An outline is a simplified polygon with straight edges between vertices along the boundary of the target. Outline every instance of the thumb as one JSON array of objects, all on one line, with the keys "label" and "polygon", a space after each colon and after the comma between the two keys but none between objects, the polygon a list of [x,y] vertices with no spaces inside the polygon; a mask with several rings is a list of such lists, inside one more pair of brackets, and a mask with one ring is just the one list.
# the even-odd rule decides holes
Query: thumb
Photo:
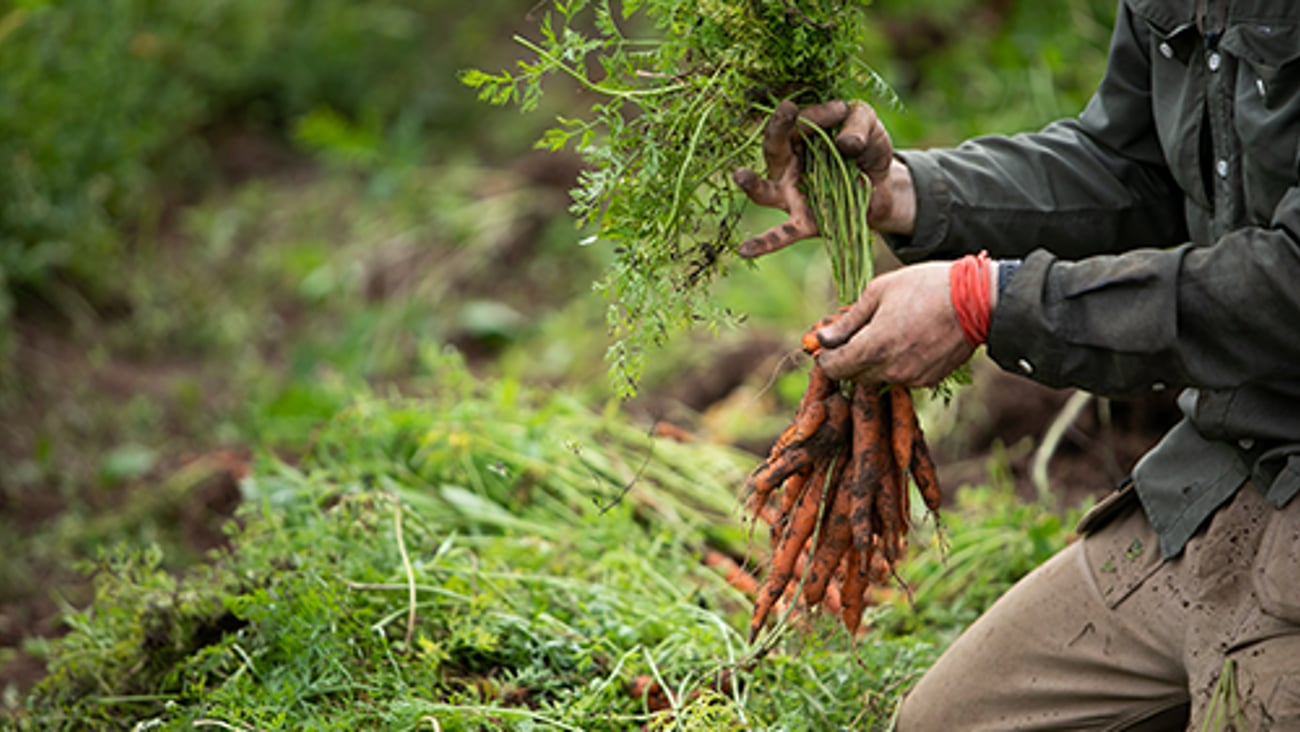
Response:
[{"label": "thumb", "polygon": [[837,148],[847,157],[853,158],[861,170],[867,174],[874,187],[879,187],[889,174],[893,153],[893,145],[886,129],[871,106],[860,102],[855,102],[851,106],[841,130],[836,139]]},{"label": "thumb", "polygon": [[835,349],[847,342],[854,334],[868,323],[874,315],[879,305],[880,299],[877,288],[869,285],[855,303],[832,323],[818,330],[816,335],[824,349]]}]

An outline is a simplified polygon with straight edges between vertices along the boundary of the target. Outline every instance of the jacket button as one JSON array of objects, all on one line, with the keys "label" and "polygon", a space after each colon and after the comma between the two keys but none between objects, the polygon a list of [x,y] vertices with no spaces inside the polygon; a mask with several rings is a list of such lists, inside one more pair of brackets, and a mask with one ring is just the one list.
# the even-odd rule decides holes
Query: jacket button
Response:
[{"label": "jacket button", "polygon": [[1033,366],[1026,358],[1022,358],[1017,361],[1017,365],[1020,370],[1027,375],[1030,375],[1035,371]]},{"label": "jacket button", "polygon": [[1154,382],[1151,387],[1152,392],[1161,392],[1165,390],[1168,386],[1163,382]]},{"label": "jacket button", "polygon": [[1221,65],[1221,55],[1217,52],[1213,52],[1207,59],[1208,68],[1213,72],[1217,71]]},{"label": "jacket button", "polygon": [[1220,178],[1226,178],[1229,171],[1229,164],[1226,159],[1220,158],[1215,165],[1215,171]]},{"label": "jacket button", "polygon": [[1173,57],[1173,50],[1171,46],[1168,42],[1161,42],[1158,47],[1159,52],[1164,58],[1169,59]]}]

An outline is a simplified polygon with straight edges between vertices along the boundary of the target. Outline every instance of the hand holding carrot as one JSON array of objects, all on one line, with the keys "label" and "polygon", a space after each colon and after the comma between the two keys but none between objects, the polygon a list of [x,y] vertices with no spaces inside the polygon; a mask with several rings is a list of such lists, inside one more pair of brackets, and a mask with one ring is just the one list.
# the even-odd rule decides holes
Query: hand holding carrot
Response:
[{"label": "hand holding carrot", "polygon": [[817,336],[824,347],[817,359],[830,378],[901,384],[912,387],[934,386],[968,359],[975,350],[965,338],[952,303],[949,283],[951,262],[935,262],[910,266],[877,277],[868,284],[858,301],[833,323],[819,330]]},{"label": "hand holding carrot", "polygon": [[[750,624],[751,641],[756,638],[773,612],[796,605],[804,609],[818,607],[839,617],[851,633],[857,633],[873,587],[888,581],[905,552],[910,525],[909,484],[914,481],[930,513],[937,516],[941,501],[936,468],[927,448],[909,390],[898,384],[834,381],[815,362],[806,390],[790,426],[777,438],[766,460],[750,474],[745,491],[745,510],[771,527],[772,554],[766,578],[755,591],[755,604]],[[829,327],[848,312],[847,308],[824,318],[803,338],[804,350],[815,356],[823,349],[814,332]]]}]

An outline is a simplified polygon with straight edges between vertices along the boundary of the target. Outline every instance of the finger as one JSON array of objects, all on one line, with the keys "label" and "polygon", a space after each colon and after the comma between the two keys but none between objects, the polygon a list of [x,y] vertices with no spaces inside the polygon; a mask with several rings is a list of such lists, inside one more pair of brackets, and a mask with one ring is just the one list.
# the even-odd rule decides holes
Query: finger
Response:
[{"label": "finger", "polygon": [[876,382],[885,381],[879,372],[882,364],[878,355],[879,348],[875,341],[875,329],[869,324],[853,334],[846,343],[836,348],[825,348],[817,355],[816,360],[828,377],[837,381],[852,379]]},{"label": "finger", "polygon": [[761,177],[753,170],[746,168],[739,168],[733,174],[733,179],[736,183],[754,203],[762,206],[786,209],[786,201],[780,187],[775,182]]},{"label": "finger", "polygon": [[858,167],[868,175],[874,185],[878,185],[888,174],[893,155],[892,141],[872,106],[859,102],[854,102],[851,106],[843,126],[835,142],[842,154],[855,160]]},{"label": "finger", "polygon": [[780,250],[798,241],[816,236],[818,232],[810,216],[798,216],[793,213],[785,222],[741,243],[738,253],[744,258],[756,258]]},{"label": "finger", "polygon": [[863,290],[862,296],[847,310],[842,313],[833,323],[817,331],[817,337],[824,349],[835,349],[845,344],[852,336],[869,322],[878,308],[880,303],[879,288],[870,286]]},{"label": "finger", "polygon": [[795,103],[787,100],[780,103],[769,118],[765,129],[762,147],[769,178],[779,174],[792,164],[794,156],[794,151],[791,142],[791,135],[794,130],[799,109]]},{"label": "finger", "polygon": [[812,210],[804,196],[796,190],[793,180],[786,180],[775,184],[760,179],[762,183],[771,188],[779,198],[779,202],[774,205],[787,210],[790,215],[785,222],[741,243],[739,253],[746,258],[756,258],[779,250],[801,240],[818,236],[818,230]]},{"label": "finger", "polygon": [[808,125],[814,125],[824,130],[829,130],[844,123],[850,111],[850,104],[840,100],[836,100],[803,108],[798,114],[799,128],[806,133],[813,133]]}]

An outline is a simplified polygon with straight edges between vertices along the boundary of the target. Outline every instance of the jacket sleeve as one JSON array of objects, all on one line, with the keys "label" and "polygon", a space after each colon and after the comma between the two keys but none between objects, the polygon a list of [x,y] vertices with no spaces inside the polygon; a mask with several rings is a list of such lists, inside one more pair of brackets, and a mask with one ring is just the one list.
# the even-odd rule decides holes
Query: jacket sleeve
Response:
[{"label": "jacket sleeve", "polygon": [[1269,223],[1236,230],[1206,248],[1188,245],[1182,193],[1166,168],[1154,127],[1149,71],[1149,29],[1121,3],[1114,32],[1107,74],[1082,115],[1033,134],[977,139],[953,150],[905,153],[918,191],[918,220],[914,238],[891,238],[891,246],[903,260],[944,259],[986,249],[994,257],[1024,257],[994,312],[987,352],[1002,367],[1050,386],[1072,386],[1109,395],[1137,394],[1166,387],[1195,386],[1227,390],[1250,382],[1295,381],[1295,364],[1300,363],[1300,339],[1292,336],[1300,312],[1300,188],[1286,192]]},{"label": "jacket sleeve", "polygon": [[1003,367],[1051,386],[1072,386],[1103,394],[1122,395],[1183,386],[1231,389],[1249,383],[1296,381],[1300,342],[1293,334],[1300,312],[1300,187],[1292,188],[1277,205],[1270,222],[1233,231],[1206,248],[1188,245],[1182,194],[1168,172],[1155,131],[1149,81],[1149,29],[1120,4],[1107,73],[1092,100],[1078,119],[1057,123],[1036,134],[976,140],[953,150],[912,153],[905,156],[916,181],[919,203],[916,236],[889,242],[904,261],[951,257],[985,248],[995,257],[1024,259],[1000,297],[989,335],[988,354]]},{"label": "jacket sleeve", "polygon": [[952,149],[899,152],[912,174],[919,204],[913,237],[887,237],[892,250],[904,261],[954,257],[984,249],[996,258],[1023,257],[1038,247],[1070,259],[1146,246],[1169,246],[1186,240],[1182,194],[1166,168],[1152,116],[1149,79],[1148,30],[1121,2],[1109,53],[1108,71],[1080,117],[1055,123],[1038,132],[1006,137],[980,137]]},{"label": "jacket sleeve", "polygon": [[1016,271],[994,311],[989,338],[989,355],[1001,366],[1052,386],[1073,386],[1104,394],[1121,395],[1162,388],[1191,386],[1206,389],[1235,389],[1249,384],[1295,383],[1300,377],[1300,340],[1294,334],[1300,311],[1300,193],[1300,187],[1294,187],[1280,200],[1268,225],[1244,227],[1227,234],[1210,247],[1183,246],[1172,249],[1145,249],[1069,262],[1041,249],[1030,254]]}]

